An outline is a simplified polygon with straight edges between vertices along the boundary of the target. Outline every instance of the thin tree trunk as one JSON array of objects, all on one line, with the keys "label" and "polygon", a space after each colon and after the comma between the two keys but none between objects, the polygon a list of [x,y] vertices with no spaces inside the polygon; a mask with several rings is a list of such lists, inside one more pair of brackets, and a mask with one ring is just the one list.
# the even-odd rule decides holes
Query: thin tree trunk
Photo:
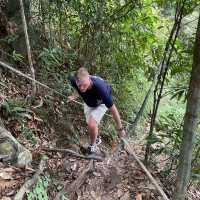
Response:
[{"label": "thin tree trunk", "polygon": [[[20,4],[21,12],[22,20],[24,31],[26,42],[27,49],[28,59],[29,63],[32,76],[32,77],[35,81],[35,71],[33,66],[32,57],[30,44],[29,39],[27,28],[27,25],[25,17],[23,2],[24,1],[20,0]],[[32,83],[32,87],[33,91],[32,92],[32,96],[35,96],[36,92],[36,84],[34,80]]]},{"label": "thin tree trunk", "polygon": [[185,116],[184,115],[183,137],[180,152],[179,164],[176,182],[176,190],[175,188],[176,193],[173,198],[175,200],[184,200],[187,187],[190,177],[191,168],[192,154],[193,144],[194,138],[198,123],[198,120],[200,116],[200,15],[199,17],[198,26],[196,35],[196,39],[194,51],[193,64],[190,82],[187,100],[187,104]]}]

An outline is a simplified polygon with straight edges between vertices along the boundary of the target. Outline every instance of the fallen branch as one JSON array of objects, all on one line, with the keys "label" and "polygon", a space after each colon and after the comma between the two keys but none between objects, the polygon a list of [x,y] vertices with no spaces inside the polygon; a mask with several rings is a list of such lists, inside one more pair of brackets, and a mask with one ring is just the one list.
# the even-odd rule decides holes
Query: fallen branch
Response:
[{"label": "fallen branch", "polygon": [[14,200],[22,200],[25,193],[31,190],[32,186],[37,183],[38,180],[40,175],[43,171],[45,167],[46,162],[43,160],[42,159],[39,165],[39,167],[35,174],[34,174],[32,178],[25,182],[18,192],[17,193],[14,198]]},{"label": "fallen branch", "polygon": [[[93,161],[92,159],[89,163],[87,168],[83,170],[75,181],[68,186],[67,187],[67,183],[65,183],[64,188],[56,195],[55,200],[60,200],[60,197],[65,194],[69,195],[67,196],[70,197],[68,196],[73,196],[75,192],[76,191],[77,191],[84,182],[89,171],[92,169],[93,165]],[[68,198],[71,199],[73,198]]]},{"label": "fallen branch", "polygon": [[103,161],[103,158],[101,156],[95,155],[91,155],[93,154],[86,156],[82,155],[74,151],[69,149],[65,149],[51,148],[42,148],[42,150],[47,151],[60,152],[72,155],[73,156],[79,158],[87,159],[88,160],[92,160]]},{"label": "fallen branch", "polygon": [[156,180],[155,180],[151,174],[144,165],[137,157],[136,155],[132,150],[127,140],[123,138],[122,139],[123,143],[124,141],[126,151],[131,155],[132,155],[139,165],[143,170],[146,174],[157,190],[161,196],[164,200],[169,200],[169,199],[163,190],[159,185]]}]

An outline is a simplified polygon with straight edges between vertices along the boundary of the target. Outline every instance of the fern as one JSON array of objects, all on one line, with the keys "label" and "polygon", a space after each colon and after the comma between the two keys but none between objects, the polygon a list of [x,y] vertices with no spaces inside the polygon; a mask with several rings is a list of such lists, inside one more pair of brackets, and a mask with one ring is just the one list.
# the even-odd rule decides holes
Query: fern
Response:
[{"label": "fern", "polygon": [[43,177],[41,177],[39,178],[37,183],[35,187],[32,191],[27,193],[27,199],[30,200],[48,200],[47,188],[49,184],[49,178],[45,176]]}]

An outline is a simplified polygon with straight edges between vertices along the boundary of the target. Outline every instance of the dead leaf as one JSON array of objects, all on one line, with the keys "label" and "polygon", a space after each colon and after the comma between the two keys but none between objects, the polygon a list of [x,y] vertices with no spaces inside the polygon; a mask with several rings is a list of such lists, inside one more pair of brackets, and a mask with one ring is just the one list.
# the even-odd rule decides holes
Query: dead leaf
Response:
[{"label": "dead leaf", "polygon": [[11,167],[8,167],[0,170],[8,173],[12,173],[16,171],[15,169]]},{"label": "dead leaf", "polygon": [[37,127],[33,121],[29,121],[28,124],[28,128],[33,129],[37,129]]},{"label": "dead leaf", "polygon": [[95,199],[93,200],[101,200],[101,196],[95,192],[93,191],[90,192],[91,196]]},{"label": "dead leaf", "polygon": [[0,179],[0,191],[2,191],[6,188],[10,188],[17,184],[17,181],[15,180],[9,180],[11,181],[7,180]]},{"label": "dead leaf", "polygon": [[4,171],[3,171],[1,172],[0,173],[0,179],[9,180],[13,179],[12,178],[12,176],[8,173]]}]

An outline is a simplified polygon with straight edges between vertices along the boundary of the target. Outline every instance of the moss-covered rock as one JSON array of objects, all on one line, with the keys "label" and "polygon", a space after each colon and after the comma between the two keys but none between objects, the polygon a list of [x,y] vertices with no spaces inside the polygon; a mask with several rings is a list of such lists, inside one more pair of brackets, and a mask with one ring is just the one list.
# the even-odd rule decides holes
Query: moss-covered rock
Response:
[{"label": "moss-covered rock", "polygon": [[16,165],[20,167],[25,167],[30,164],[32,160],[32,156],[31,152],[24,147],[12,136],[10,132],[8,132],[5,128],[1,127],[0,128],[0,157],[3,162],[8,162]]}]

